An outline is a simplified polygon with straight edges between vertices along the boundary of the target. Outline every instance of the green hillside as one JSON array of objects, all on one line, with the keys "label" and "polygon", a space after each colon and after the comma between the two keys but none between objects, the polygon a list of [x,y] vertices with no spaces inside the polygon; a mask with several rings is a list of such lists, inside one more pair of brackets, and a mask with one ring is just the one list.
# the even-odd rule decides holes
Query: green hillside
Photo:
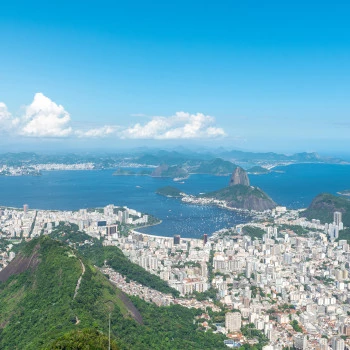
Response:
[{"label": "green hillside", "polygon": [[[224,349],[224,336],[201,331],[194,319],[202,310],[189,309],[176,305],[168,307],[158,307],[153,304],[147,303],[136,297],[129,298],[109,282],[90,262],[71,247],[63,243],[46,236],[33,240],[22,248],[22,252],[0,273],[0,280],[5,281],[0,284],[0,348],[4,350],[23,349],[99,349],[105,348],[108,331],[108,316],[111,311],[111,334],[113,349],[144,349]],[[82,277],[80,285],[76,294],[77,282]],[[85,272],[82,276],[83,268]]]},{"label": "green hillside", "polygon": [[[106,303],[109,299],[115,317],[134,323],[133,311],[141,319],[141,317],[130,302],[131,307],[121,300],[121,292],[112,286],[107,279],[83,258],[79,257],[70,247],[46,237],[31,241],[17,258],[5,269],[1,271],[2,277],[7,274],[9,268],[11,273],[6,276],[7,280],[0,285],[0,323],[1,327],[0,342],[0,349],[38,349],[47,346],[59,336],[73,329],[78,329],[91,327],[106,331],[107,323],[108,306]],[[16,262],[28,263],[21,258],[29,258],[30,263],[24,272],[17,274],[18,269],[22,266]],[[82,274],[82,264],[84,265],[85,271],[75,298],[74,297],[78,279]]]},{"label": "green hillside", "polygon": [[336,196],[328,193],[324,193],[315,197],[310,205],[301,215],[304,216],[310,220],[313,219],[319,219],[323,223],[329,223],[333,222],[333,215],[334,211],[338,211],[342,212],[342,219],[345,226],[350,226],[350,200],[346,198]]}]

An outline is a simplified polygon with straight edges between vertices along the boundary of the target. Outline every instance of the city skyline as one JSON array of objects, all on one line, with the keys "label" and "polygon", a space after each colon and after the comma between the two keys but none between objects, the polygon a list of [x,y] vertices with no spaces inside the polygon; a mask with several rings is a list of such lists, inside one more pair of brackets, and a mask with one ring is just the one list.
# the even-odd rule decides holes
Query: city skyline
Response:
[{"label": "city skyline", "polygon": [[0,59],[0,147],[5,150],[65,149],[69,150],[90,148],[111,149],[149,145],[153,147],[173,147],[180,145],[198,147],[212,145],[244,150],[285,152],[314,151],[333,154],[345,153],[348,145],[349,111],[347,96],[349,89],[349,24],[347,20],[349,5],[320,3],[316,8],[311,4],[281,4],[273,1],[266,4],[221,1],[215,5],[180,1],[175,4],[135,2],[131,5],[125,3],[93,2],[85,5],[62,2],[58,5],[38,1],[35,6],[19,0],[1,6],[0,36],[5,49]]}]

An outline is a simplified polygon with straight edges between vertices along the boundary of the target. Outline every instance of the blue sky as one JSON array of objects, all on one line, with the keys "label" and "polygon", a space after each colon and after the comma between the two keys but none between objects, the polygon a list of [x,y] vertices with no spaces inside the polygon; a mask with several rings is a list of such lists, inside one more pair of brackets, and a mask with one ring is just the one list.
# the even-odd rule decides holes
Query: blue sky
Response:
[{"label": "blue sky", "polygon": [[5,149],[33,149],[42,147],[80,149],[87,147],[113,148],[144,145],[159,146],[193,145],[218,146],[258,151],[317,151],[325,153],[345,153],[349,147],[350,117],[350,4],[336,2],[228,1],[207,2],[203,1],[103,1],[8,1],[0,6],[0,37],[1,41],[0,68],[0,148]]}]

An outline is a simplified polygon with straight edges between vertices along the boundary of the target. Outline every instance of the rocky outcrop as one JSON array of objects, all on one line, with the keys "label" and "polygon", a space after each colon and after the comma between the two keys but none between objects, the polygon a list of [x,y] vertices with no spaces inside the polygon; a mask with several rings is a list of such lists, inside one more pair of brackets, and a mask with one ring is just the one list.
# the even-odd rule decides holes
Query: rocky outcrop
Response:
[{"label": "rocky outcrop", "polygon": [[242,167],[237,167],[232,174],[231,178],[230,179],[229,186],[240,185],[249,186],[250,184],[248,176],[244,169],[240,168]]}]

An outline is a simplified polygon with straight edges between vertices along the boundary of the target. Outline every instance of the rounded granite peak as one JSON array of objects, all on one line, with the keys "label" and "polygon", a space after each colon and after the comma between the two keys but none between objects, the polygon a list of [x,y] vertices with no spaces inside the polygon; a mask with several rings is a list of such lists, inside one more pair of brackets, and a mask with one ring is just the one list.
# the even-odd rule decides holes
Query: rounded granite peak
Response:
[{"label": "rounded granite peak", "polygon": [[243,168],[239,167],[237,167],[232,174],[231,178],[230,179],[229,186],[240,185],[249,186],[250,184],[248,176],[246,172]]}]

